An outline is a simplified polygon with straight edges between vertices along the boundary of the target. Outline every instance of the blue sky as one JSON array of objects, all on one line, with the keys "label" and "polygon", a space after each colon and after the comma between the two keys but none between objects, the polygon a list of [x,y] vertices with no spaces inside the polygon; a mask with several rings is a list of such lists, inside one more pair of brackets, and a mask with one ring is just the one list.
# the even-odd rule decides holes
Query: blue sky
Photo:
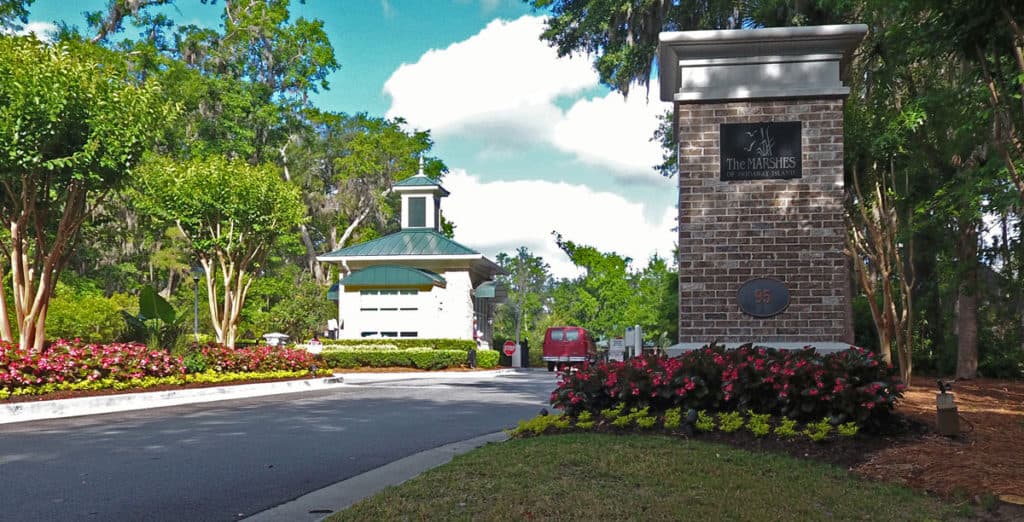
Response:
[{"label": "blue sky", "polygon": [[[308,0],[305,6],[293,0],[293,17],[321,18],[342,68],[330,77],[330,89],[314,97],[314,104],[326,110],[405,118],[412,129],[430,129],[435,140],[434,154],[443,159],[451,171],[443,183],[452,195],[442,202],[442,212],[457,225],[455,239],[490,256],[525,245],[550,263],[556,276],[573,275],[572,264],[556,247],[550,233],[556,230],[571,240],[627,255],[642,264],[652,253],[670,257],[674,243],[675,180],[663,179],[649,167],[660,161],[660,149],[649,140],[657,114],[671,107],[659,101],[657,84],[652,84],[650,100],[640,88],[626,100],[600,85],[587,57],[561,58],[538,38],[543,18],[519,0]],[[101,9],[105,0],[38,0],[31,6],[30,21],[39,25],[59,20],[84,27],[83,11]],[[203,5],[197,0],[180,0],[170,13],[179,22],[217,26],[222,6]]]}]

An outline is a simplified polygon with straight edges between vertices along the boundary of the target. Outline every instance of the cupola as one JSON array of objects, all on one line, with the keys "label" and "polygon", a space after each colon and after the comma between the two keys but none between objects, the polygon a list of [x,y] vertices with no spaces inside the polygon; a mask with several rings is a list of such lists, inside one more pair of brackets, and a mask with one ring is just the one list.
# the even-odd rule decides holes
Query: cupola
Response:
[{"label": "cupola", "polygon": [[401,196],[401,229],[429,229],[440,232],[440,199],[449,195],[448,191],[441,186],[437,181],[426,176],[423,172],[422,159],[419,173],[395,184],[392,189]]}]

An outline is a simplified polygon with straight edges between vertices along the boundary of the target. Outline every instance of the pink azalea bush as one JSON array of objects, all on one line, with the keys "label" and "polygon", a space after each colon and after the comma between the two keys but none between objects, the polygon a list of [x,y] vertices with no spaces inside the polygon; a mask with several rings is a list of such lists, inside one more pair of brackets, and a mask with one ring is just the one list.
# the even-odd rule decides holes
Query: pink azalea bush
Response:
[{"label": "pink azalea bush", "polygon": [[839,423],[852,421],[862,424],[879,420],[891,411],[905,388],[892,366],[881,361],[876,354],[859,348],[821,355],[812,348],[784,351],[745,345],[734,350],[727,350],[720,346],[703,347],[674,358],[651,355],[633,358],[624,362],[605,362],[564,373],[551,397],[551,404],[574,417],[585,410],[595,414],[605,409],[623,405],[628,409],[646,407],[658,412],[678,407],[686,409],[718,411],[746,411],[775,414],[797,419],[810,420],[828,417]]}]

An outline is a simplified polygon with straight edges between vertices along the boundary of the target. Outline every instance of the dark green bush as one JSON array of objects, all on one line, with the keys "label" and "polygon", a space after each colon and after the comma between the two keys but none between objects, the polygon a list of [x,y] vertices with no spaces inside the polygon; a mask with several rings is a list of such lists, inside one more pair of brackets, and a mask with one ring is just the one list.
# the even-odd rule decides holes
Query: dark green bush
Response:
[{"label": "dark green bush", "polygon": [[985,377],[994,378],[1005,378],[1020,379],[1024,378],[1024,350],[1017,349],[1015,350],[1005,350],[1001,352],[991,353],[984,355],[979,363],[978,369],[980,374]]},{"label": "dark green bush", "polygon": [[471,340],[449,339],[407,338],[362,338],[358,339],[325,339],[321,340],[327,349],[332,346],[363,346],[377,344],[392,345],[400,349],[427,348],[438,350],[460,350],[464,352],[476,348],[476,342]]},{"label": "dark green bush", "polygon": [[183,358],[183,362],[188,373],[193,374],[205,372],[209,366],[206,357],[200,352],[197,350],[187,352]]}]

